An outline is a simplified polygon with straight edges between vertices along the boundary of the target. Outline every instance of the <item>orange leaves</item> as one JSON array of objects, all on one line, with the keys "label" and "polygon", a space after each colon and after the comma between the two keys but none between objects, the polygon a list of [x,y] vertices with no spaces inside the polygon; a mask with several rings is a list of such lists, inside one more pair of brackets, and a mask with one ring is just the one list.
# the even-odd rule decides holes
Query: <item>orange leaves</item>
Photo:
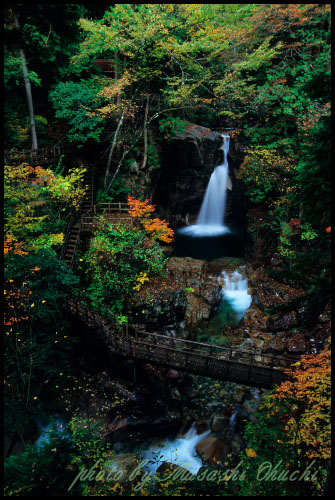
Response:
[{"label": "orange leaves", "polygon": [[13,280],[9,280],[11,286],[6,290],[4,290],[5,299],[6,305],[9,309],[14,309],[9,317],[5,310],[4,317],[4,323],[7,327],[23,321],[27,321],[29,318],[26,314],[25,310],[25,306],[24,302],[29,301],[29,296],[32,292],[24,288],[19,289],[12,284]]},{"label": "orange leaves", "polygon": [[330,226],[326,228],[327,233],[331,233],[331,226]]},{"label": "orange leaves", "polygon": [[128,204],[129,204],[131,208],[128,213],[133,217],[136,218],[140,218],[147,217],[153,212],[154,212],[156,207],[153,205],[149,205],[149,199],[148,199],[143,202],[139,200],[137,200],[131,196],[128,196]]},{"label": "orange leaves", "polygon": [[150,223],[145,223],[144,226],[147,231],[153,237],[159,237],[157,238],[164,242],[169,243],[173,241],[174,231],[170,228],[168,227],[167,223],[163,220],[156,218],[149,222]]},{"label": "orange leaves", "polygon": [[20,243],[15,242],[11,236],[6,236],[6,238],[4,242],[4,255],[6,255],[10,252],[13,251],[15,254],[20,255],[27,255],[28,253],[23,250],[23,242],[18,242]]},{"label": "orange leaves", "polygon": [[150,205],[148,199],[143,202],[132,197],[133,196],[128,196],[128,202],[131,208],[128,213],[138,221],[145,229],[149,234],[150,237],[154,239],[158,239],[164,242],[169,243],[173,241],[174,231],[169,227],[167,222],[158,218],[153,219],[149,216],[155,211],[155,205]]}]

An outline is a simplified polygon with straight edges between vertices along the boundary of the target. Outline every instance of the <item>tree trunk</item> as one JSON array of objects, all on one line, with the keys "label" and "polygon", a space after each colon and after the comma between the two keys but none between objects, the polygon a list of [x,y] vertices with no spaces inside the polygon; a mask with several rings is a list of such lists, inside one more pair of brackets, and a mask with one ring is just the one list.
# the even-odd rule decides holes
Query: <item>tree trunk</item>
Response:
[{"label": "tree trunk", "polygon": [[116,130],[114,136],[113,141],[109,154],[107,163],[105,176],[104,183],[105,188],[106,188],[109,175],[110,168],[113,152],[114,151],[119,131],[123,122],[126,111],[124,111],[119,122]]},{"label": "tree trunk", "polygon": [[[115,80],[118,80],[119,78],[118,59],[117,56],[117,52],[115,52],[114,57],[114,74]],[[121,102],[121,95],[119,92],[116,97],[116,105],[119,106],[120,106]]]},{"label": "tree trunk", "polygon": [[[21,47],[20,52],[22,62],[23,74],[24,78],[26,94],[29,112],[30,122],[32,141],[32,149],[37,150],[38,146],[36,128],[34,111],[33,106],[33,102],[31,88],[26,59],[25,54]],[[16,14],[14,14],[15,25],[18,30],[20,30],[20,25]]]},{"label": "tree trunk", "polygon": [[145,114],[144,121],[144,127],[143,131],[144,135],[144,153],[143,160],[142,164],[141,169],[144,169],[146,165],[147,161],[148,138],[147,123],[148,119],[149,99],[149,95],[147,95],[146,100]]}]

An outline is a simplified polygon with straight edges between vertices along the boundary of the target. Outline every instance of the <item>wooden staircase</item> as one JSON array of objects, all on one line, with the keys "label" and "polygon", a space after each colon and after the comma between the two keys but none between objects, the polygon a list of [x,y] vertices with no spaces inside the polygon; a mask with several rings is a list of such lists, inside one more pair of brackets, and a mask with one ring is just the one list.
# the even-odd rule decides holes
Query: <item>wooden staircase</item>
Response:
[{"label": "wooden staircase", "polygon": [[74,266],[73,265],[74,256],[79,244],[81,228],[80,219],[79,221],[72,225],[69,234],[66,244],[64,255],[64,257],[70,267]]},{"label": "wooden staircase", "polygon": [[86,167],[87,170],[84,174],[83,183],[87,188],[80,207],[80,214],[77,219],[73,218],[70,219],[61,257],[65,259],[69,266],[73,267],[74,257],[79,245],[80,239],[80,235],[82,228],[82,222],[81,224],[82,217],[93,214],[94,206],[94,165],[90,163],[83,163],[83,167]]}]

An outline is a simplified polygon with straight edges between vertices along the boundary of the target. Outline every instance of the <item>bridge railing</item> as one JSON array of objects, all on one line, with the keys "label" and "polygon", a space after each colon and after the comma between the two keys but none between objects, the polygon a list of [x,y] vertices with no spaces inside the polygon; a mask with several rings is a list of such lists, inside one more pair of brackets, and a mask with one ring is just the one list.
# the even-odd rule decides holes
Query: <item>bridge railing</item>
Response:
[{"label": "bridge railing", "polygon": [[140,345],[147,349],[158,350],[171,350],[177,354],[197,356],[200,361],[207,357],[209,363],[214,360],[219,361],[227,361],[250,364],[256,366],[280,370],[286,369],[299,360],[299,358],[293,356],[289,358],[285,358],[264,353],[260,351],[254,351],[244,350],[239,348],[218,346],[164,335],[152,332],[148,332],[133,326],[124,325],[120,332],[97,313],[89,309],[87,305],[74,299],[71,299],[71,309],[77,313],[90,326],[98,326],[103,332],[106,339],[112,342],[121,342],[123,346],[125,342],[129,342],[138,349]]},{"label": "bridge railing", "polygon": [[96,206],[96,211],[97,213],[101,213],[108,212],[106,213],[116,212],[120,213],[124,212],[128,212],[130,208],[129,204],[121,202],[103,202],[101,203],[97,203]]},{"label": "bridge railing", "polygon": [[[87,231],[92,231],[102,226],[102,224],[97,217],[87,214],[83,214],[81,217],[81,226],[82,230]],[[114,216],[109,219],[107,217],[107,221],[111,226],[116,226],[120,224],[125,224],[131,226],[133,223],[133,218],[129,217],[120,217]]]},{"label": "bridge railing", "polygon": [[46,164],[52,163],[59,160],[64,151],[63,149],[58,146],[48,146],[43,148],[28,150],[22,150],[18,151],[14,150],[9,151],[5,151],[4,156],[5,163],[9,165],[24,163],[30,163],[31,165]]},{"label": "bridge railing", "polygon": [[[137,330],[132,327],[131,329],[136,340],[140,339],[142,343],[148,343],[148,345],[157,345],[164,346],[178,350],[211,357],[216,359],[229,360],[239,360],[259,365],[264,365],[278,369],[290,367],[292,363],[298,361],[298,357],[285,358],[264,353],[260,351],[254,351],[231,347],[225,347],[183,339],[176,337],[172,337],[156,333],[152,333],[141,330]],[[125,337],[128,333],[123,333]],[[126,327],[123,328],[126,332]]]}]

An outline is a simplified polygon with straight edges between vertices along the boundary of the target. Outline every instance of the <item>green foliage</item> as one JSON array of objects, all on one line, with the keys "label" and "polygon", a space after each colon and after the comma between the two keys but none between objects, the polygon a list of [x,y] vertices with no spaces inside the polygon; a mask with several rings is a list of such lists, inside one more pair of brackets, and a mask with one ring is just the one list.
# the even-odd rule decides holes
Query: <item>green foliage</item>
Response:
[{"label": "green foliage", "polygon": [[80,82],[74,82],[70,81],[58,83],[50,93],[50,99],[54,107],[56,117],[66,120],[69,126],[69,130],[67,134],[68,140],[79,144],[83,144],[90,138],[99,141],[104,128],[104,123],[102,118],[95,111],[98,106],[102,103],[102,99],[97,96],[102,87],[98,78],[94,77],[88,80],[80,80]]},{"label": "green foliage", "polygon": [[174,117],[170,116],[166,118],[161,120],[160,119],[159,126],[160,131],[164,133],[164,137],[168,139],[169,139],[186,131],[187,122],[184,121],[177,117]]},{"label": "green foliage", "polygon": [[84,257],[87,274],[92,280],[87,289],[88,294],[94,306],[106,314],[112,313],[123,316],[128,311],[135,293],[138,278],[143,272],[150,276],[161,276],[166,259],[160,245],[149,240],[145,232],[136,228],[128,228],[122,224],[116,227],[103,222],[105,227],[97,232],[89,250]]},{"label": "green foliage", "polygon": [[159,151],[156,145],[152,143],[148,145],[147,156],[147,162],[148,166],[151,170],[155,170],[160,168],[161,164],[160,163],[160,158]]},{"label": "green foliage", "polygon": [[49,441],[44,443],[39,447],[35,445],[27,445],[25,451],[17,455],[12,455],[5,460],[4,469],[4,473],[6,484],[4,492],[5,496],[74,496],[78,495],[79,491],[77,486],[73,488],[70,492],[67,492],[68,485],[73,481],[74,472],[70,468],[70,459],[71,455],[74,451],[74,445],[54,425],[51,429]]},{"label": "green foliage", "polygon": [[104,203],[109,202],[122,201],[126,202],[127,196],[130,192],[130,188],[125,183],[125,175],[121,175],[118,177],[116,177],[111,187],[107,193],[104,188],[100,188],[97,193],[96,198],[96,203]]},{"label": "green foliage", "polygon": [[60,247],[63,241],[68,216],[78,208],[85,191],[82,184],[84,169],[74,168],[70,169],[67,175],[63,176],[55,173],[51,170],[40,167],[30,167],[25,164],[13,167],[5,165],[5,229],[7,236],[15,241],[23,242],[27,250],[38,251],[43,248]]},{"label": "green foliage", "polygon": [[14,430],[27,423],[40,407],[40,398],[46,388],[54,390],[62,371],[71,371],[71,360],[76,339],[69,335],[69,325],[64,315],[63,307],[68,297],[70,288],[78,284],[78,279],[56,256],[54,251],[43,249],[38,252],[25,255],[17,254],[11,251],[6,255],[5,262],[5,340],[4,347],[6,355],[5,370],[5,397],[7,413],[5,422]]},{"label": "green foliage", "polygon": [[293,157],[285,155],[276,150],[258,146],[247,149],[247,153],[238,173],[238,177],[244,180],[248,187],[248,194],[253,202],[262,202],[277,197],[281,197],[284,191],[286,196],[293,189],[289,184],[291,174],[295,168],[295,161]]}]

